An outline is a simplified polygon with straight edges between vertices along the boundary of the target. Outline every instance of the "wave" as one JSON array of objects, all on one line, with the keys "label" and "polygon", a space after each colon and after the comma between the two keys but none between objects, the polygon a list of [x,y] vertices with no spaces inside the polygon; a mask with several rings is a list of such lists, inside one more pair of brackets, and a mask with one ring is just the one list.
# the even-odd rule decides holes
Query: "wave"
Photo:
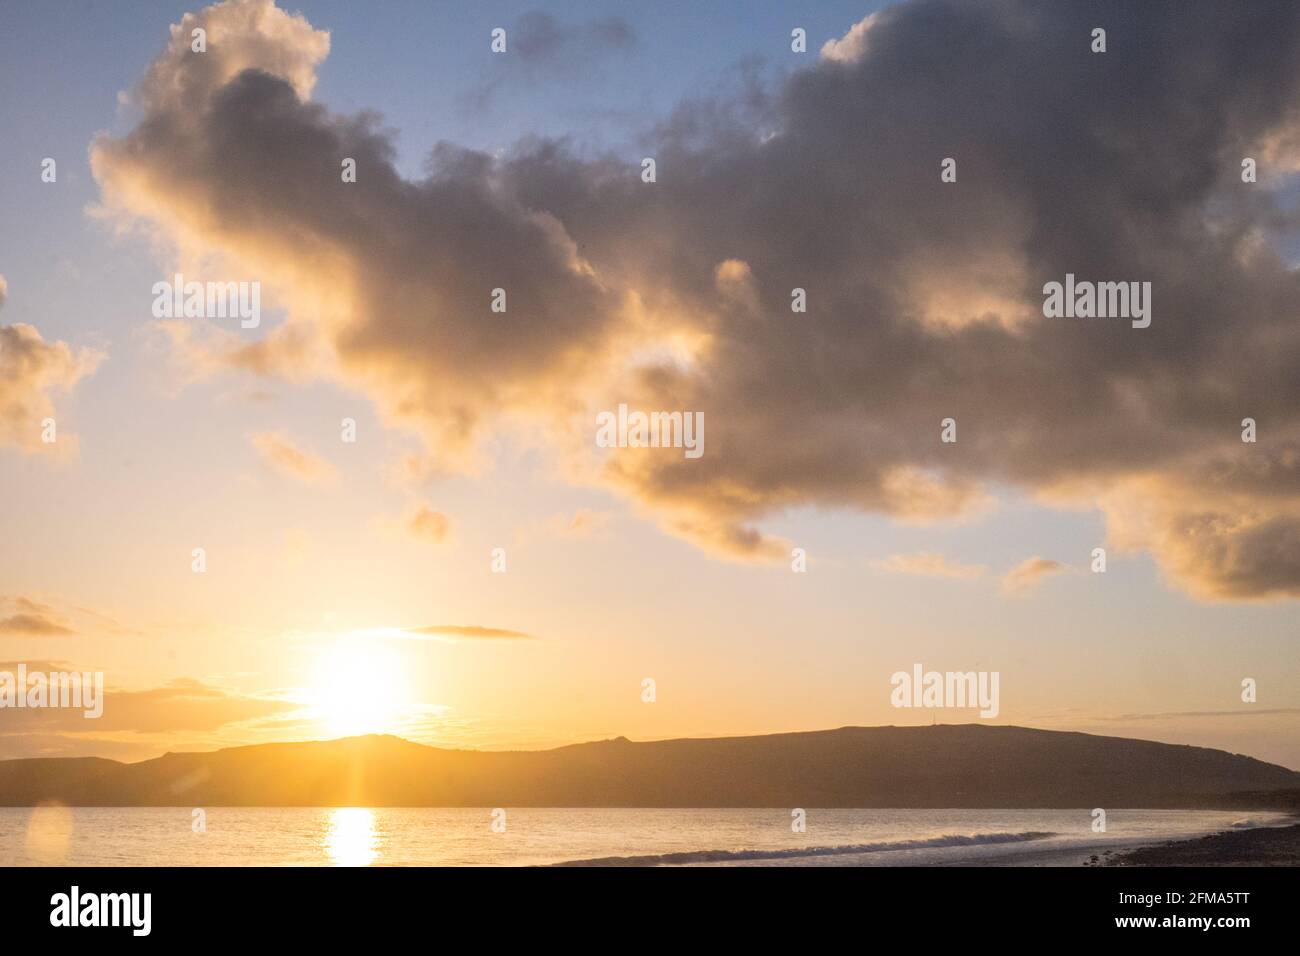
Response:
[{"label": "wave", "polygon": [[1269,828],[1289,825],[1294,822],[1294,817],[1287,814],[1272,814],[1262,818],[1248,817],[1237,820],[1231,824],[1232,829],[1242,829]]},{"label": "wave", "polygon": [[644,866],[830,856],[904,850],[962,846],[975,846],[1024,842],[1043,839],[1059,835],[1052,832],[1025,831],[964,835],[945,835],[932,838],[898,841],[799,848],[771,849],[709,850],[677,852],[657,855],[615,856],[567,861],[553,865],[560,866]]}]

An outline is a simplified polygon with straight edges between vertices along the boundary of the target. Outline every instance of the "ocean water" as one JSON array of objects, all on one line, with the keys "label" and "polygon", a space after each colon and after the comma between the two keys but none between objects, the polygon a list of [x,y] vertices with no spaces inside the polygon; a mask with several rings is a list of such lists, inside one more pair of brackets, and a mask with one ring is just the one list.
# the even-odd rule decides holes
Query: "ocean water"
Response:
[{"label": "ocean water", "polygon": [[578,861],[622,864],[711,865],[1077,865],[1093,854],[1246,826],[1281,824],[1282,814],[1109,809],[1106,833],[1093,833],[1091,810],[806,810],[806,832],[794,833],[789,809],[506,809],[503,832],[494,832],[492,808],[206,808],[203,832],[196,832],[194,811],[187,808],[39,808],[0,808],[0,865],[161,866],[210,865],[539,865]]}]

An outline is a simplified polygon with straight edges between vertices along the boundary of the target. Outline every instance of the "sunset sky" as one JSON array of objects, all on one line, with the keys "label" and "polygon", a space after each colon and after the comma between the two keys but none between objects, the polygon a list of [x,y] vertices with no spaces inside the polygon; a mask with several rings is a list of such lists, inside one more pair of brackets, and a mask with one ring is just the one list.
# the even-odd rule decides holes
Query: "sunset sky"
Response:
[{"label": "sunset sky", "polygon": [[[1000,671],[1000,723],[1213,746],[1300,768],[1300,244],[1300,9],[1287,5],[1210,28],[1193,16],[1158,30],[1132,5],[817,2],[331,3],[45,3],[9,0],[0,12],[0,668],[102,670],[110,692],[99,721],[68,711],[0,711],[0,757],[89,754],[136,760],[165,752],[379,731],[445,747],[533,748],[620,735],[638,739],[979,720],[977,712],[891,708],[889,676],[897,670]],[[1153,282],[1153,324],[1043,317],[1041,287],[1066,276]],[[618,407],[704,411],[707,450],[596,448],[596,414]],[[263,320],[154,319],[152,286],[180,272],[188,279],[261,282]],[[1258,159],[1259,183],[1241,182],[1242,157]],[[1088,50],[1094,26],[1108,28],[1108,52]],[[208,29],[208,52],[190,52],[193,26]],[[807,289],[808,313],[790,312],[792,288]],[[357,159],[357,183],[341,182],[340,158]],[[939,181],[943,158],[957,158],[957,183]],[[488,309],[494,287],[509,292],[506,314]],[[1242,678],[1258,681],[1258,703],[1241,702]],[[1258,442],[1241,442],[1242,418],[1258,420]],[[940,421],[952,416],[959,440],[940,443]],[[791,571],[791,548],[806,549],[808,572]],[[507,53],[490,51],[493,28],[507,29]],[[792,28],[807,30],[807,53],[791,52]],[[641,158],[656,158],[657,182],[641,181]],[[1107,548],[1107,572],[1089,570],[1095,547]],[[57,160],[57,182],[41,182],[43,158]],[[44,418],[57,420],[57,442],[40,441]]]}]

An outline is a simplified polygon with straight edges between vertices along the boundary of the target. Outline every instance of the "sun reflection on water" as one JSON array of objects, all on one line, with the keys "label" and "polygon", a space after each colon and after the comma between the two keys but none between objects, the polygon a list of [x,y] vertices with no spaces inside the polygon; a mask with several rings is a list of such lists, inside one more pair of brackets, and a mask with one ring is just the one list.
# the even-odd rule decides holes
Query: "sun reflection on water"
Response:
[{"label": "sun reflection on water", "polygon": [[28,821],[26,836],[26,846],[28,857],[35,862],[47,865],[59,864],[67,857],[72,841],[74,822],[72,811],[67,807],[57,804],[43,803],[33,808]]},{"label": "sun reflection on water", "polygon": [[324,849],[334,866],[368,866],[379,857],[380,840],[376,832],[374,812],[365,808],[337,808],[332,811],[327,832],[324,841]]}]

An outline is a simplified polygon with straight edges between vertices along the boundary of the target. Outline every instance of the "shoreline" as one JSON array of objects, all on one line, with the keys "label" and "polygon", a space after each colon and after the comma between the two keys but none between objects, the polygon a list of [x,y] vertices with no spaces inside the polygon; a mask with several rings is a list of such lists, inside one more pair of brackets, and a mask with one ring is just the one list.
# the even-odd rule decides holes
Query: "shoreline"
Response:
[{"label": "shoreline", "polygon": [[1300,866],[1300,818],[1289,824],[1223,831],[1197,838],[1146,845],[1116,853],[1094,865],[1140,867],[1156,866],[1185,867],[1228,866]]}]

